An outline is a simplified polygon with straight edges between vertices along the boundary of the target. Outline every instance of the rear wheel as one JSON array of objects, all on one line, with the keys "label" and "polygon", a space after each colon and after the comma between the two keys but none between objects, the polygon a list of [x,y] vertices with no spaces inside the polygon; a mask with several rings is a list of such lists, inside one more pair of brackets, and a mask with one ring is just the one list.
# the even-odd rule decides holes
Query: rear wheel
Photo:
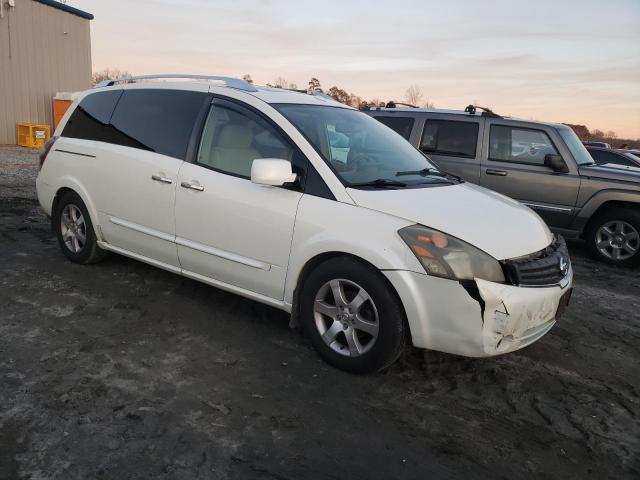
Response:
[{"label": "rear wheel", "polygon": [[634,266],[640,264],[640,212],[629,209],[620,208],[607,211],[600,215],[591,222],[586,237],[592,255],[604,262],[615,265],[628,266]]},{"label": "rear wheel", "polygon": [[59,199],[52,215],[53,227],[63,254],[73,262],[84,264],[99,262],[104,256],[106,252],[98,247],[97,240],[89,214],[84,203],[78,194],[72,191],[68,191]]},{"label": "rear wheel", "polygon": [[404,350],[407,330],[402,307],[387,281],[375,268],[352,257],[338,257],[323,263],[312,272],[306,280],[301,295],[301,322],[310,340],[323,359],[335,367],[355,373],[366,373],[382,369],[395,361]]}]

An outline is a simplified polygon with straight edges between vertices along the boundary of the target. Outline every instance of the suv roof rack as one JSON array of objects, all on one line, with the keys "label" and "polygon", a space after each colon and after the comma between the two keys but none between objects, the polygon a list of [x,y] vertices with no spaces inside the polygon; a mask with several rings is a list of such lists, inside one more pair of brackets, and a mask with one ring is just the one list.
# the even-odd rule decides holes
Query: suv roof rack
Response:
[{"label": "suv roof rack", "polygon": [[490,108],[473,105],[469,104],[464,110],[465,113],[468,113],[472,115],[475,115],[477,109],[482,110],[482,114],[481,115],[485,117],[496,118],[503,118],[501,115],[497,114],[490,109]]},{"label": "suv roof rack", "polygon": [[411,104],[399,102],[396,102],[392,100],[386,103],[385,108],[397,108],[397,106],[403,106],[411,108],[420,108],[416,106]]},{"label": "suv roof rack", "polygon": [[99,88],[112,86],[118,83],[133,83],[139,80],[158,79],[181,79],[204,80],[222,81],[226,87],[232,88],[249,92],[255,92],[259,90],[256,87],[244,80],[232,77],[222,76],[193,75],[185,74],[153,74],[151,75],[146,75],[123,77],[115,79],[105,80],[97,84],[92,88]]}]

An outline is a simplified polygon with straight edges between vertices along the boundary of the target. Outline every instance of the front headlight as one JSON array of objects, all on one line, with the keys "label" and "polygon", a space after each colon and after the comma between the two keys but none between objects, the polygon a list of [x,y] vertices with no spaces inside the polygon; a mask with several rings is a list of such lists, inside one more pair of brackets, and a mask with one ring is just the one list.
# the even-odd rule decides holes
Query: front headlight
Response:
[{"label": "front headlight", "polygon": [[431,229],[421,225],[415,225],[399,229],[398,233],[418,259],[428,274],[436,276],[458,280],[471,280],[478,278],[499,283],[504,283],[505,279],[503,271],[498,261],[483,251],[467,243],[439,231]]}]

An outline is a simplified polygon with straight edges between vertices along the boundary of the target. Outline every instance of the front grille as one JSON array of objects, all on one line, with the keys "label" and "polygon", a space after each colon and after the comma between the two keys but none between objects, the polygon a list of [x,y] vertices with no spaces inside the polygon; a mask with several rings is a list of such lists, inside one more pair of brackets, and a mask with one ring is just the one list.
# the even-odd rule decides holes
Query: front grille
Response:
[{"label": "front grille", "polygon": [[522,286],[543,286],[560,284],[570,270],[570,261],[566,244],[564,240],[561,236],[557,236],[554,242],[543,250],[527,256],[509,260],[503,261],[504,269],[510,282],[515,285]]}]

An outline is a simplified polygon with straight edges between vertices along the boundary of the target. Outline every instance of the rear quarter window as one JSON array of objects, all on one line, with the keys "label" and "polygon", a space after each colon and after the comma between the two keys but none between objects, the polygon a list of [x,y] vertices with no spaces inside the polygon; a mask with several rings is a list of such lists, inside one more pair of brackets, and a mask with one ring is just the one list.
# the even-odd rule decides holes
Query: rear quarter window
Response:
[{"label": "rear quarter window", "polygon": [[410,138],[414,123],[414,119],[410,117],[382,116],[373,117],[380,122],[393,130],[402,136],[407,140],[411,139]]},{"label": "rear quarter window", "polygon": [[110,127],[109,123],[117,102],[122,94],[122,90],[111,90],[113,91],[98,92],[87,95],[80,103],[72,113],[63,129],[61,136],[66,137],[98,141],[107,141],[111,136]]}]

